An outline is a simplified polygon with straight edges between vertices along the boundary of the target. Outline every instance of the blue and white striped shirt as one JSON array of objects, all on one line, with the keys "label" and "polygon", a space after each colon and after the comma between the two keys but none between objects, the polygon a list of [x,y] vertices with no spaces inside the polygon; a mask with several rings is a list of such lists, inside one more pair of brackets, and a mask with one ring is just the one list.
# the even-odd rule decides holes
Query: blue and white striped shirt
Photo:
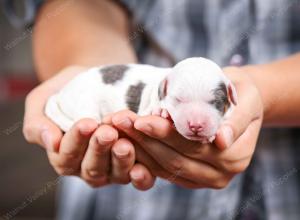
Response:
[{"label": "blue and white striped shirt", "polygon": [[[169,183],[163,180],[158,180],[154,188],[146,192],[139,192],[130,185],[122,186],[115,185],[97,189],[92,189],[79,179],[74,177],[65,178],[61,189],[58,217],[63,220],[105,219],[144,220],[180,219],[210,220],[239,219],[246,220],[259,219],[280,220],[284,219],[295,220],[300,219],[300,129],[263,129],[258,144],[257,149],[251,164],[245,173],[235,177],[226,189],[220,190],[203,189],[197,190],[188,190]],[[277,59],[285,57],[300,50],[300,0],[152,0],[119,0],[118,2],[128,9],[133,28],[128,40],[135,46],[140,62],[163,66],[168,66],[184,58],[194,56],[205,56],[215,61],[221,66],[265,63]]]}]

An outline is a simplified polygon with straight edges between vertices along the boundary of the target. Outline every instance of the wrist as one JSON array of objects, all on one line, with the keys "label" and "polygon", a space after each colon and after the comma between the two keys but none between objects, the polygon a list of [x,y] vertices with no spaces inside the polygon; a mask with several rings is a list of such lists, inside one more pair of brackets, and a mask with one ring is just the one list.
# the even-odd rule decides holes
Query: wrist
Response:
[{"label": "wrist", "polygon": [[274,107],[275,101],[273,93],[272,84],[268,74],[268,71],[265,70],[263,65],[249,65],[241,67],[240,68],[241,71],[249,76],[253,83],[257,88],[259,92],[263,106],[264,124],[268,124],[271,120],[273,111],[270,110],[274,109]]}]

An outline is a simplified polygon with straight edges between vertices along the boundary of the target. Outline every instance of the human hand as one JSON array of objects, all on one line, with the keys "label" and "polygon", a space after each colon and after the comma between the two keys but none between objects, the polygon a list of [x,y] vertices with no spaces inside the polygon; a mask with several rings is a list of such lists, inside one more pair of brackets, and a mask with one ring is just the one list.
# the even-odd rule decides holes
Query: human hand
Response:
[{"label": "human hand", "polygon": [[255,147],[261,126],[263,115],[263,107],[259,92],[251,79],[238,68],[230,67],[223,69],[227,76],[231,79],[235,86],[238,94],[238,104],[234,109],[230,117],[226,119],[219,129],[214,144],[207,144],[203,145],[186,139],[177,133],[170,121],[159,117],[153,116],[138,117],[136,114],[128,111],[123,111],[113,116],[111,120],[116,127],[126,133],[135,143],[137,160],[149,168],[154,175],[166,178],[172,175],[176,175],[172,182],[188,188],[223,188],[227,185],[234,175],[244,171],[250,163]]},{"label": "human hand", "polygon": [[141,190],[151,188],[155,180],[147,169],[142,164],[135,164],[135,153],[133,145],[127,139],[123,138],[119,139],[117,130],[108,125],[98,125],[93,119],[83,119],[78,122],[65,134],[49,119],[44,115],[44,107],[48,98],[79,73],[87,68],[74,66],[65,69],[52,78],[46,81],[31,91],[26,99],[23,132],[25,137],[28,142],[39,144],[45,148],[51,165],[59,175],[75,175],[80,177],[90,185],[96,187],[103,186],[112,183],[116,183],[125,184],[130,182],[129,171],[131,171],[131,176],[135,176],[135,187]]}]

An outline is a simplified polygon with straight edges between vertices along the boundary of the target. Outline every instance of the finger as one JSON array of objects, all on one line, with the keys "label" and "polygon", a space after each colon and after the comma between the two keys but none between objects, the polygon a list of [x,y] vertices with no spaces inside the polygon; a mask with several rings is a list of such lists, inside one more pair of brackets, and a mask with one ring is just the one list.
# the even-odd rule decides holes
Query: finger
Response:
[{"label": "finger", "polygon": [[154,116],[143,116],[145,117],[141,117],[137,118],[134,124],[134,128],[144,133],[153,138],[158,139],[164,143],[170,146],[177,151],[183,153],[187,153],[194,150],[199,147],[199,142],[192,141],[188,140],[178,133],[170,121],[166,119],[160,117]]},{"label": "finger", "polygon": [[218,154],[218,159],[215,163],[218,168],[225,172],[235,174],[243,172],[248,166],[251,160],[251,158],[254,152],[260,129],[262,121],[260,120],[252,121],[246,130],[235,142],[231,147],[225,150],[219,155]]},{"label": "finger", "polygon": [[81,169],[81,176],[88,182],[95,182],[99,185],[108,183],[109,179],[108,180],[110,169],[110,160],[111,148],[113,144],[118,138],[118,133],[113,127],[106,125],[101,125],[94,133],[90,140],[88,148],[82,162]]},{"label": "finger", "polygon": [[219,150],[211,144],[202,144],[196,141],[193,141],[186,139],[176,131],[170,121],[163,119],[159,117],[151,116],[138,117],[134,123],[134,127],[138,130],[144,133],[153,138],[157,139],[166,144],[178,152],[189,157],[204,161],[213,164],[214,162],[215,155],[219,153]]},{"label": "finger", "polygon": [[23,127],[23,133],[26,140],[31,143],[35,143],[41,145],[49,151],[58,151],[59,146],[63,135],[61,130],[49,119],[45,116],[43,112],[43,108],[44,104],[43,97],[38,97],[28,96],[25,103],[25,111]]},{"label": "finger", "polygon": [[192,189],[195,188],[201,188],[206,186],[181,177],[179,174],[181,173],[179,172],[175,172],[177,173],[173,174],[166,170],[159,164],[148,154],[146,152],[143,148],[136,143],[134,145],[136,146],[135,150],[136,152],[136,156],[138,163],[142,164],[149,169],[149,170],[153,176],[155,176],[159,177],[183,187]]},{"label": "finger", "polygon": [[46,81],[34,89],[27,95],[25,103],[25,109],[23,129],[23,133],[27,141],[31,143],[35,143],[40,145],[44,147],[50,151],[57,151],[62,137],[63,136],[61,130],[49,119],[45,116],[44,111],[44,107],[49,97],[57,91],[68,81],[85,68],[77,67],[70,67],[65,69],[49,80]]},{"label": "finger", "polygon": [[203,162],[193,160],[182,155],[155,139],[150,138],[135,130],[131,127],[126,126],[134,123],[128,118],[129,114],[121,114],[116,114],[112,119],[113,123],[117,126],[130,137],[135,141],[159,164],[166,170],[172,174],[176,176],[179,171],[178,177],[179,176],[191,181],[202,184],[218,184],[219,179],[223,178],[223,175],[216,169],[210,165]]},{"label": "finger", "polygon": [[152,188],[155,182],[155,178],[147,168],[143,165],[139,163],[138,163],[134,165],[130,172],[130,175],[131,181],[135,188],[144,191],[149,189]]},{"label": "finger", "polygon": [[113,144],[111,158],[112,156],[112,165],[111,180],[113,183],[126,184],[130,182],[129,172],[132,168],[135,162],[135,156],[134,147],[130,141],[124,138],[120,138],[114,145]]},{"label": "finger", "polygon": [[64,136],[62,139],[59,151],[58,153],[54,152],[48,152],[49,159],[51,164],[61,173],[65,173],[67,169],[69,173],[64,175],[71,175],[77,174],[80,168],[81,161],[85,153],[90,138],[92,134],[96,129],[98,125],[94,120],[90,119],[82,119],[75,124]]},{"label": "finger", "polygon": [[220,149],[224,149],[230,147],[238,137],[244,133],[250,123],[255,120],[261,118],[260,101],[256,98],[260,96],[258,96],[258,92],[256,88],[248,86],[242,85],[237,85],[236,87],[239,95],[238,100],[238,105],[233,107],[233,111],[231,112],[229,117],[223,123],[219,129],[217,133],[215,143]]},{"label": "finger", "polygon": [[120,111],[112,115],[111,120],[111,121],[115,126],[120,127],[120,126],[126,128],[132,128],[133,124],[133,120],[134,121],[138,118],[137,114],[131,111],[127,110],[122,110],[124,111]]},{"label": "finger", "polygon": [[146,141],[138,144],[140,144],[146,152],[150,154],[152,158],[166,170],[173,175],[178,176],[195,183],[212,187],[216,187],[220,184],[219,181],[223,179],[224,175],[217,169],[206,163],[201,161],[197,161],[183,156],[175,151],[164,145],[160,145],[159,142],[152,142]]},{"label": "finger", "polygon": [[[112,123],[118,128],[139,143],[144,140],[151,140],[157,139],[176,151],[188,157],[194,158],[198,160],[208,162],[206,163],[214,164],[215,160],[215,154],[220,152],[217,148],[207,144],[203,145],[198,142],[188,140],[184,138],[173,128],[171,126],[167,120],[154,116],[137,117],[135,113],[128,111],[120,111],[122,112],[115,113],[112,117]],[[153,128],[153,132],[149,132],[153,135],[153,139],[148,137],[152,135],[145,135],[141,132],[137,130],[133,129],[134,124],[140,124],[144,123],[146,127],[149,123]],[[154,131],[157,129],[159,131]]]},{"label": "finger", "polygon": [[64,136],[61,142],[61,145],[59,150],[59,154],[63,156],[63,155],[70,156],[77,158],[81,156],[83,156],[83,154],[86,150],[87,145],[89,141],[91,134],[97,129],[98,125],[96,121],[92,119],[81,119],[81,120],[74,124],[70,130]]},{"label": "finger", "polygon": [[207,163],[191,159],[184,156],[175,151],[168,146],[155,139],[153,139],[133,129],[133,123],[137,118],[136,114],[129,111],[122,111],[112,117],[112,123],[116,126],[130,137],[137,143],[159,164],[167,171],[173,175],[183,178],[194,183],[209,186],[215,188],[219,188],[220,185],[223,185],[221,180],[224,180],[224,174],[220,172],[214,167]]}]

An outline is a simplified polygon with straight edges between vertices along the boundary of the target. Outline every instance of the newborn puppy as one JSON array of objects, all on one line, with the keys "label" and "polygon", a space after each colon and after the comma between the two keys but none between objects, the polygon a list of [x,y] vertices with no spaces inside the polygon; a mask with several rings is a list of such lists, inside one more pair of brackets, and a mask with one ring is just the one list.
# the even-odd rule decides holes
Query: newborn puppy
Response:
[{"label": "newborn puppy", "polygon": [[152,114],[171,119],[174,123],[175,127],[179,133],[187,139],[199,141],[203,143],[211,142],[215,139],[215,135],[218,128],[223,119],[229,115],[232,108],[237,102],[237,95],[233,85],[223,73],[219,66],[207,59],[199,57],[200,58],[189,58],[180,62],[172,68],[160,68],[148,65],[135,64],[121,65],[114,65],[92,68],[85,72],[81,73],[72,80],[56,94],[50,97],[46,105],[45,110],[46,115],[51,119],[64,131],[68,131],[75,122],[83,118],[93,118],[100,124],[102,118],[109,113],[116,112],[120,110],[129,109],[140,115],[147,115]]}]

